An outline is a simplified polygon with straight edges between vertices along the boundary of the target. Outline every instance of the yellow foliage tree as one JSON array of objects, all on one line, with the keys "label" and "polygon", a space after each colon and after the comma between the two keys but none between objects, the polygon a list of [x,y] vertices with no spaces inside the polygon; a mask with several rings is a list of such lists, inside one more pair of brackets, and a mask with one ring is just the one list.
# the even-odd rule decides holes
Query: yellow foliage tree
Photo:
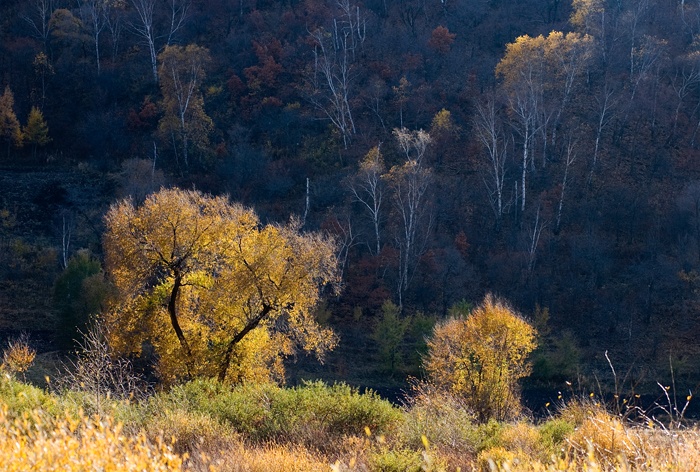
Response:
[{"label": "yellow foliage tree", "polygon": [[482,303],[465,318],[452,318],[436,326],[432,337],[428,342],[429,352],[423,363],[430,382],[455,394],[464,397],[481,422],[493,418],[501,420],[513,417],[520,411],[518,380],[530,374],[529,354],[536,348],[536,330],[502,301],[488,294]]},{"label": "yellow foliage tree", "polygon": [[511,114],[522,141],[522,160],[519,196],[521,211],[525,211],[527,191],[527,174],[534,158],[535,146],[538,134],[542,150],[542,167],[546,165],[548,143],[555,144],[557,132],[573,98],[575,86],[579,83],[587,64],[592,56],[592,37],[585,35],[553,31],[546,37],[542,35],[535,37],[525,35],[518,37],[514,42],[507,45],[505,54],[495,69],[496,75],[502,79],[501,87],[507,95]]},{"label": "yellow foliage tree", "polygon": [[272,374],[283,375],[282,358],[300,347],[321,356],[335,345],[336,339],[332,331],[318,325],[312,315],[324,286],[338,287],[338,271],[333,242],[317,233],[300,234],[296,223],[262,226],[255,213],[222,197],[207,196],[195,191],[169,189],[153,194],[138,208],[129,200],[113,204],[105,218],[107,230],[104,240],[107,269],[119,291],[118,301],[107,316],[110,343],[120,352],[140,354],[144,345],[152,345],[158,358],[159,371],[164,382],[201,376],[236,382],[267,379]]},{"label": "yellow foliage tree", "polygon": [[32,145],[32,156],[35,160],[38,147],[42,147],[49,143],[51,139],[48,134],[48,126],[41,111],[37,107],[32,107],[29,114],[27,123],[23,130],[23,134],[25,141]]},{"label": "yellow foliage tree", "polygon": [[11,143],[17,147],[21,146],[23,138],[20,125],[14,110],[14,96],[9,86],[6,86],[4,93],[0,97],[0,137],[7,142],[7,154],[9,158]]}]

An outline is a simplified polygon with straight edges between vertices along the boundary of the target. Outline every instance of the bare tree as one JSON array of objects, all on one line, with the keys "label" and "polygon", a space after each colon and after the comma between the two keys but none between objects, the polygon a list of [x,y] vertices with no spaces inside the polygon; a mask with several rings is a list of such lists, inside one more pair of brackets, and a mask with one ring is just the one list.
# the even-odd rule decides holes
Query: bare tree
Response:
[{"label": "bare tree", "polygon": [[314,59],[313,70],[309,78],[311,87],[310,100],[314,106],[322,112],[332,123],[341,135],[346,149],[356,131],[349,100],[351,85],[351,72],[350,43],[351,31],[334,29],[331,33],[319,28],[310,34],[314,42]]},{"label": "bare tree", "polygon": [[632,48],[631,55],[630,77],[631,87],[630,100],[629,98],[630,108],[634,100],[640,84],[648,75],[654,65],[660,58],[664,52],[666,47],[666,41],[650,36],[645,35],[640,45]]},{"label": "bare tree", "polygon": [[160,64],[159,70],[160,86],[163,97],[162,103],[165,112],[159,123],[159,129],[162,135],[170,138],[176,158],[179,160],[177,146],[180,146],[185,168],[189,168],[189,150],[191,145],[202,147],[208,143],[210,132],[213,126],[211,118],[206,114],[203,104],[203,97],[200,89],[206,74],[205,69],[210,62],[211,58],[207,49],[196,45],[188,45],[187,47],[173,46],[167,46],[159,56]]},{"label": "bare tree", "polygon": [[335,237],[336,247],[336,257],[339,263],[340,272],[339,276],[339,280],[343,279],[345,269],[346,269],[350,249],[356,245],[358,236],[355,232],[352,224],[350,216],[342,212],[339,214],[333,209],[328,211],[332,216],[331,227]]},{"label": "bare tree", "polygon": [[90,399],[93,403],[90,407],[94,409],[96,413],[101,414],[110,398],[125,400],[135,398],[144,398],[150,391],[148,384],[135,372],[131,363],[128,359],[117,357],[107,342],[104,327],[100,319],[95,319],[86,333],[82,333],[82,339],[79,343],[75,359],[64,364],[56,387],[60,389],[86,392],[91,395]]},{"label": "bare tree", "polygon": [[393,134],[406,157],[407,161],[415,160],[418,165],[422,165],[423,158],[425,154],[427,147],[432,141],[429,133],[423,130],[414,131],[410,131],[405,128],[394,128]]},{"label": "bare tree", "polygon": [[379,254],[381,247],[380,229],[381,219],[382,205],[384,194],[384,185],[381,177],[384,172],[384,164],[382,155],[380,149],[380,144],[369,151],[360,165],[360,169],[355,178],[350,181],[348,185],[354,200],[362,205],[368,212],[374,228],[376,250],[375,248],[375,254]]},{"label": "bare tree", "polygon": [[531,151],[535,137],[539,129],[537,125],[538,99],[535,95],[528,94],[524,96],[519,95],[510,98],[510,107],[517,120],[512,124],[522,139],[522,158],[520,190],[520,209],[523,213],[526,207],[527,187],[526,183],[527,177],[528,167],[532,158]]},{"label": "bare tree", "polygon": [[542,233],[547,224],[541,216],[540,207],[538,204],[534,220],[528,230],[528,246],[527,250],[528,254],[527,275],[528,279],[531,276],[535,266],[537,250]]},{"label": "bare tree", "polygon": [[358,5],[354,5],[348,0],[337,0],[336,3],[341,12],[340,19],[334,19],[334,30],[341,29],[349,33],[349,39],[350,43],[348,49],[352,52],[353,61],[355,58],[356,50],[362,46],[366,38],[366,28],[367,22]]},{"label": "bare tree", "polygon": [[398,229],[396,238],[399,249],[399,273],[397,291],[399,300],[399,307],[403,307],[403,294],[407,289],[413,274],[417,261],[424,252],[432,224],[432,216],[426,201],[427,193],[432,177],[432,170],[423,165],[423,159],[427,146],[431,140],[429,134],[423,130],[413,131],[395,129],[394,134],[401,149],[405,152],[407,159],[403,165],[393,167],[385,176],[391,190],[395,209],[398,216]]},{"label": "bare tree", "polygon": [[94,44],[97,70],[98,76],[101,72],[100,39],[100,35],[107,25],[107,11],[111,6],[109,0],[78,0],[79,12],[83,23],[89,31]]},{"label": "bare tree", "polygon": [[61,247],[61,260],[63,269],[67,269],[70,256],[70,248],[72,237],[73,229],[75,225],[73,216],[70,211],[65,210],[62,215]]},{"label": "bare tree", "polygon": [[105,23],[109,33],[112,61],[115,62],[119,52],[119,46],[124,24],[123,23],[123,18],[126,5],[126,0],[113,0],[109,2],[109,7],[105,13]]},{"label": "bare tree", "polygon": [[313,43],[313,64],[307,78],[309,89],[309,101],[329,119],[341,135],[346,150],[356,131],[350,100],[352,80],[352,66],[356,58],[358,49],[362,47],[367,35],[367,21],[359,6],[354,4],[349,0],[336,0],[337,13],[327,28],[317,28],[309,32]]},{"label": "bare tree", "polygon": [[487,190],[490,203],[496,219],[496,226],[499,227],[504,210],[504,200],[505,166],[507,154],[507,144],[499,117],[497,115],[495,101],[490,99],[484,104],[478,104],[476,110],[476,116],[474,120],[474,129],[477,137],[486,151],[487,159],[487,170],[482,178]]},{"label": "bare tree", "polygon": [[675,136],[680,112],[681,108],[685,103],[688,96],[695,90],[700,82],[700,70],[698,70],[697,57],[691,57],[689,61],[683,61],[676,69],[675,74],[672,80],[671,85],[675,93],[678,100],[674,113],[672,136]]},{"label": "bare tree", "polygon": [[572,141],[570,136],[566,149],[565,164],[564,176],[563,177],[559,202],[557,212],[555,232],[559,233],[564,200],[565,193],[569,181],[569,171],[576,158],[575,149],[576,143]]},{"label": "bare tree", "polygon": [[23,14],[21,17],[30,27],[34,37],[41,40],[45,49],[48,43],[48,39],[51,32],[51,26],[50,22],[51,16],[57,7],[57,0],[31,0],[29,3],[31,13]]},{"label": "bare tree", "polygon": [[155,34],[153,29],[154,25],[154,12],[156,0],[131,0],[132,4],[135,8],[138,20],[130,25],[134,33],[141,37],[148,47],[151,63],[153,78],[154,82],[158,83],[157,62],[157,53],[155,45]]},{"label": "bare tree", "polygon": [[693,231],[695,238],[698,262],[700,259],[700,181],[693,181],[687,185],[677,199],[678,208],[687,215],[688,221]]},{"label": "bare tree", "polygon": [[[151,63],[153,78],[154,82],[158,83],[158,64],[157,62],[159,53],[163,48],[172,44],[174,40],[176,33],[185,25],[191,2],[188,0],[163,0],[160,2],[157,0],[130,0],[136,11],[137,20],[130,24],[132,30],[136,35],[141,37],[148,47]],[[168,25],[160,30],[155,22],[157,11],[156,6],[162,3],[167,11]],[[166,39],[161,46],[156,46],[156,42],[164,38]],[[158,34],[155,29],[159,29]]]}]

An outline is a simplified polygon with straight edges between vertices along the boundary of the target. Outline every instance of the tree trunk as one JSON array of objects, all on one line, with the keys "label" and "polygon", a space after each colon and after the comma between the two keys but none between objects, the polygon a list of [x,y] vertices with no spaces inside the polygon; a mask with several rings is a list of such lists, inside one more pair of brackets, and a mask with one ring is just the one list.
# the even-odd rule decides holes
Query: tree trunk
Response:
[{"label": "tree trunk", "polygon": [[218,376],[218,382],[224,382],[230,365],[232,353],[235,345],[243,339],[251,330],[255,329],[264,318],[272,311],[272,307],[267,305],[263,305],[263,309],[253,319],[249,321],[239,333],[232,339],[228,345],[221,364]]},{"label": "tree trunk", "polygon": [[192,354],[188,343],[180,326],[177,316],[177,297],[179,296],[179,292],[182,285],[182,279],[180,275],[176,274],[167,309],[169,314],[172,326],[185,353],[187,359],[186,364],[188,377],[191,377]]}]

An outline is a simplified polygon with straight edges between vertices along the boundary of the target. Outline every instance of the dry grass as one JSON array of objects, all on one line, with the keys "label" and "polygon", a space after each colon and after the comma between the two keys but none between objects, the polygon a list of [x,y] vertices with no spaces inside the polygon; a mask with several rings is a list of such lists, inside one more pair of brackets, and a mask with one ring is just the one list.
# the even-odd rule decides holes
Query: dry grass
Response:
[{"label": "dry grass", "polygon": [[571,422],[576,427],[566,438],[560,452],[544,459],[540,448],[528,449],[532,446],[533,433],[527,425],[506,428],[503,437],[511,436],[509,440],[504,440],[504,446],[484,451],[479,455],[478,466],[481,470],[534,472],[545,471],[584,471],[588,472],[619,471],[643,471],[690,472],[700,470],[700,430],[693,428],[671,430],[660,426],[657,422],[650,421],[642,424],[633,424],[609,412],[602,405],[592,402],[577,402],[566,406],[560,413],[559,419]]},{"label": "dry grass", "polygon": [[0,454],[3,470],[8,472],[45,471],[60,471],[64,472],[101,470],[106,471],[174,471],[181,470],[182,458],[172,452],[171,447],[161,440],[149,441],[144,434],[125,435],[120,425],[108,419],[81,417],[77,419],[68,418],[60,420],[51,419],[41,412],[37,411],[15,418],[9,417],[7,406],[1,406],[0,411]]},{"label": "dry grass", "polygon": [[246,447],[241,443],[237,443],[213,453],[205,455],[205,460],[192,460],[188,465],[194,470],[210,470],[210,468],[219,472],[307,472],[330,471],[330,461],[323,456],[300,446],[278,445],[273,444],[257,447]]},{"label": "dry grass", "polygon": [[[571,403],[539,426],[525,419],[511,423],[476,423],[473,416],[457,398],[427,389],[419,390],[411,403],[401,410],[395,408],[388,426],[356,432],[359,416],[321,416],[332,399],[349,401],[343,390],[327,391],[328,401],[319,401],[320,385],[275,401],[273,393],[287,395],[276,390],[264,389],[272,416],[253,421],[241,412],[254,406],[261,397],[229,389],[207,390],[201,385],[189,386],[195,392],[166,394],[135,402],[110,400],[110,407],[103,409],[112,416],[91,417],[78,413],[80,402],[74,405],[76,392],[49,394],[3,375],[0,384],[0,420],[0,470],[64,470],[174,470],[236,472],[314,472],[321,471],[354,472],[412,472],[483,471],[562,472],[645,471],[682,472],[700,470],[700,428],[669,429],[657,421],[633,424],[592,401]],[[301,430],[306,423],[318,436],[317,443]],[[275,434],[260,435],[255,426],[268,428]],[[270,428],[284,419],[291,427]],[[361,422],[375,417],[363,413]],[[243,428],[240,421],[251,422]]]}]

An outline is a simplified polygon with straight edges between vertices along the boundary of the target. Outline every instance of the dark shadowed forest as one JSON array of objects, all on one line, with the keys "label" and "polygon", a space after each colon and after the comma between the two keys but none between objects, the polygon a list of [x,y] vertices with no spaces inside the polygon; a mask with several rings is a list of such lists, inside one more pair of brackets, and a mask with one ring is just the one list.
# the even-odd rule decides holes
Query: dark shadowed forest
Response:
[{"label": "dark shadowed forest", "polygon": [[255,208],[262,223],[293,223],[302,231],[325,231],[335,236],[343,281],[339,295],[328,293],[315,318],[339,334],[338,346],[322,366],[302,355],[288,359],[287,379],[321,378],[383,388],[403,388],[407,376],[420,376],[420,359],[435,321],[480,302],[488,292],[503,296],[540,332],[530,386],[557,389],[567,381],[613,385],[606,352],[621,379],[640,388],[673,376],[679,388],[695,390],[700,381],[700,62],[700,1],[684,0],[414,0],[2,0],[0,8],[0,328],[5,333],[28,332],[42,351],[66,349],[90,316],[101,311],[113,288],[102,270],[104,216],[112,202],[130,196],[137,205],[162,186],[195,189]]}]

